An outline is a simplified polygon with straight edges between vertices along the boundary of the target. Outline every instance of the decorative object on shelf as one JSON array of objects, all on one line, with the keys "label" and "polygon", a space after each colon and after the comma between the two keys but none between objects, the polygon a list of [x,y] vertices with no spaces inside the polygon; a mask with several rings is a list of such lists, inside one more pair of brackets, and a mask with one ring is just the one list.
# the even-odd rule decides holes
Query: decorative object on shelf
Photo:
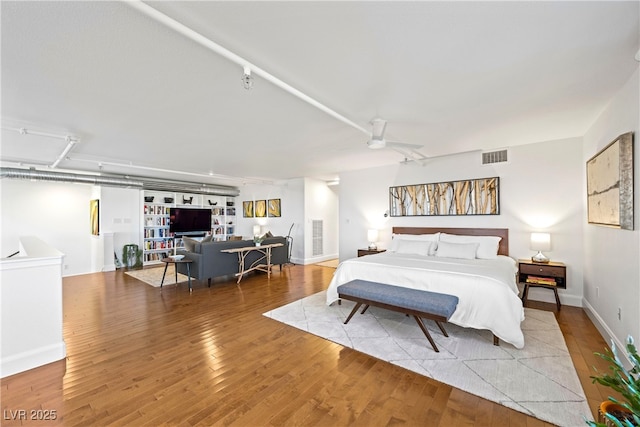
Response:
[{"label": "decorative object on shelf", "polygon": [[267,209],[268,207],[268,217],[280,217],[281,215],[281,200],[279,199],[269,199]]},{"label": "decorative object on shelf", "polygon": [[612,340],[611,351],[607,350],[605,354],[594,353],[610,363],[609,372],[601,375],[591,376],[593,382],[609,387],[622,395],[625,401],[621,401],[611,397],[600,405],[598,422],[587,422],[592,426],[640,426],[640,360],[633,339],[630,335],[626,342],[627,355],[632,364],[632,369],[626,369],[619,356],[614,342]]},{"label": "decorative object on shelf", "polygon": [[208,199],[208,204],[211,206],[215,206],[219,203],[216,201],[217,202],[212,202],[212,201]]},{"label": "decorative object on shelf", "polygon": [[91,235],[99,235],[99,199],[95,199],[90,201],[90,217]]},{"label": "decorative object on shelf", "polygon": [[377,247],[376,242],[378,241],[379,235],[378,230],[376,229],[369,229],[367,233],[368,240],[370,243],[368,247],[369,250],[377,250]]},{"label": "decorative object on shelf", "polygon": [[243,217],[248,218],[253,218],[254,216],[254,202],[252,201],[243,201]]},{"label": "decorative object on shelf", "polygon": [[531,233],[530,240],[530,249],[533,250],[538,251],[537,254],[531,257],[532,261],[538,263],[549,263],[549,258],[544,255],[541,251],[550,251],[550,233]]},{"label": "decorative object on shelf", "polygon": [[227,201],[226,204],[227,207],[233,207],[235,204],[235,202],[233,201]]},{"label": "decorative object on shelf", "polygon": [[144,196],[144,201],[148,203],[150,203],[154,201],[154,196]]},{"label": "decorative object on shelf", "polygon": [[193,198],[193,196],[192,196],[188,198],[187,198],[183,196],[182,198],[183,204],[192,204]]},{"label": "decorative object on shelf", "polygon": [[389,187],[390,209],[390,216],[394,217],[405,216],[434,216],[475,215],[499,215],[499,177],[477,179],[424,184]]},{"label": "decorative object on shelf", "polygon": [[137,244],[127,244],[123,246],[123,262],[125,267],[130,268],[138,268],[142,267],[142,251]]},{"label": "decorative object on shelf", "polygon": [[267,217],[266,201],[267,200],[256,200],[255,203],[255,217]]},{"label": "decorative object on shelf", "polygon": [[165,203],[169,204],[173,203],[174,199],[175,198],[169,197],[165,197],[164,200]]},{"label": "decorative object on shelf", "polygon": [[586,162],[587,174],[587,207],[588,223],[593,224],[610,226],[623,229],[633,230],[633,196],[634,192],[633,181],[633,133],[629,132],[619,136],[612,142]]}]

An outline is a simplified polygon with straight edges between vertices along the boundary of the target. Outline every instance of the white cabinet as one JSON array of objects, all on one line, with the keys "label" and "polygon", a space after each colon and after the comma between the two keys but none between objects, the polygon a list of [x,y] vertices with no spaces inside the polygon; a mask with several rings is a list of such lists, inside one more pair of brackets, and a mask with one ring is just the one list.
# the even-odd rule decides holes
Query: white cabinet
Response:
[{"label": "white cabinet", "polygon": [[170,231],[170,212],[172,208],[203,208],[211,210],[211,228],[210,233],[214,235],[214,240],[226,240],[235,232],[235,198],[231,197],[195,194],[154,191],[143,191],[143,207],[142,211],[143,219],[143,260],[144,264],[158,263],[163,258],[174,253],[176,248],[183,247],[182,239]]}]

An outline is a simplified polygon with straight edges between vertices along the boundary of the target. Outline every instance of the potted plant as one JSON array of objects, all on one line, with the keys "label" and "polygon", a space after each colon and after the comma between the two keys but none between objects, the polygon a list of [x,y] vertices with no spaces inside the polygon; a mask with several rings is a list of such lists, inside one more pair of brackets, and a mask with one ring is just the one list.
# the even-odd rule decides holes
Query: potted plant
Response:
[{"label": "potted plant", "polygon": [[260,246],[263,241],[264,241],[265,237],[265,235],[259,236],[261,235],[255,235],[254,238],[254,242],[256,246]]},{"label": "potted plant", "polygon": [[127,244],[123,246],[123,261],[124,265],[128,268],[138,268],[142,267],[142,250],[135,244]]},{"label": "potted plant", "polygon": [[606,354],[595,353],[612,364],[608,367],[611,372],[591,377],[593,381],[613,389],[623,396],[624,401],[611,397],[600,405],[600,422],[589,421],[588,424],[592,426],[609,426],[628,427],[640,425],[640,363],[633,338],[628,336],[626,346],[627,354],[632,364],[631,369],[626,369],[619,357],[614,343],[612,342],[611,351],[607,350]]}]

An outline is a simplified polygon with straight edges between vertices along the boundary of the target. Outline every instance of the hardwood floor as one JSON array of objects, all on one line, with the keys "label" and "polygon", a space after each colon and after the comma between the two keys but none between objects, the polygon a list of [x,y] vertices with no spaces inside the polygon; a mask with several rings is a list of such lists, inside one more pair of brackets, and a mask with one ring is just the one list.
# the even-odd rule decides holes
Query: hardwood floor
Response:
[{"label": "hardwood floor", "polygon": [[[184,285],[154,288],[126,275],[121,271],[64,278],[64,335],[67,347],[67,359],[0,380],[4,426],[23,425],[136,425],[226,425],[249,426],[309,425],[318,426],[390,426],[394,425],[447,426],[544,426],[548,424],[507,408],[264,317],[262,313],[327,288],[334,269],[312,265],[285,267],[281,273],[277,268],[269,281],[263,273],[248,275],[237,287],[234,279],[215,281],[211,288],[195,280],[192,294]],[[557,317],[592,410],[608,396],[608,390],[591,382],[592,366],[606,369],[606,363],[592,353],[604,349],[606,344],[582,309],[564,306]],[[57,419],[44,421],[30,419],[32,410],[54,411]],[[530,306],[552,310],[556,305],[531,302]],[[15,416],[21,409],[26,411],[25,420]]]}]

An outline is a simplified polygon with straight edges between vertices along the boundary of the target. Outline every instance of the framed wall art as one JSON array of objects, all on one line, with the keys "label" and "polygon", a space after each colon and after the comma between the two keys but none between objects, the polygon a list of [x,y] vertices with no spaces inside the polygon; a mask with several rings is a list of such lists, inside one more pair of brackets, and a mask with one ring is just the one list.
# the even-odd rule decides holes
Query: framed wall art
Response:
[{"label": "framed wall art", "polygon": [[91,234],[98,236],[99,234],[99,199],[90,200],[90,224]]},{"label": "framed wall art", "polygon": [[267,215],[266,200],[256,200],[255,203],[255,217],[266,217]]},{"label": "framed wall art", "polygon": [[268,202],[267,209],[268,217],[280,217],[281,215],[281,200],[279,199],[269,199]]},{"label": "framed wall art", "polygon": [[243,217],[248,218],[253,218],[254,216],[254,202],[252,201],[243,201]]},{"label": "framed wall art", "polygon": [[633,133],[629,132],[619,136],[586,162],[587,182],[587,209],[588,223],[624,229],[633,230],[634,213],[633,208],[633,195],[634,191],[633,180]]},{"label": "framed wall art", "polygon": [[499,177],[486,178],[402,186],[390,187],[389,192],[390,216],[394,217],[407,216],[445,216],[468,215],[499,215]]}]

